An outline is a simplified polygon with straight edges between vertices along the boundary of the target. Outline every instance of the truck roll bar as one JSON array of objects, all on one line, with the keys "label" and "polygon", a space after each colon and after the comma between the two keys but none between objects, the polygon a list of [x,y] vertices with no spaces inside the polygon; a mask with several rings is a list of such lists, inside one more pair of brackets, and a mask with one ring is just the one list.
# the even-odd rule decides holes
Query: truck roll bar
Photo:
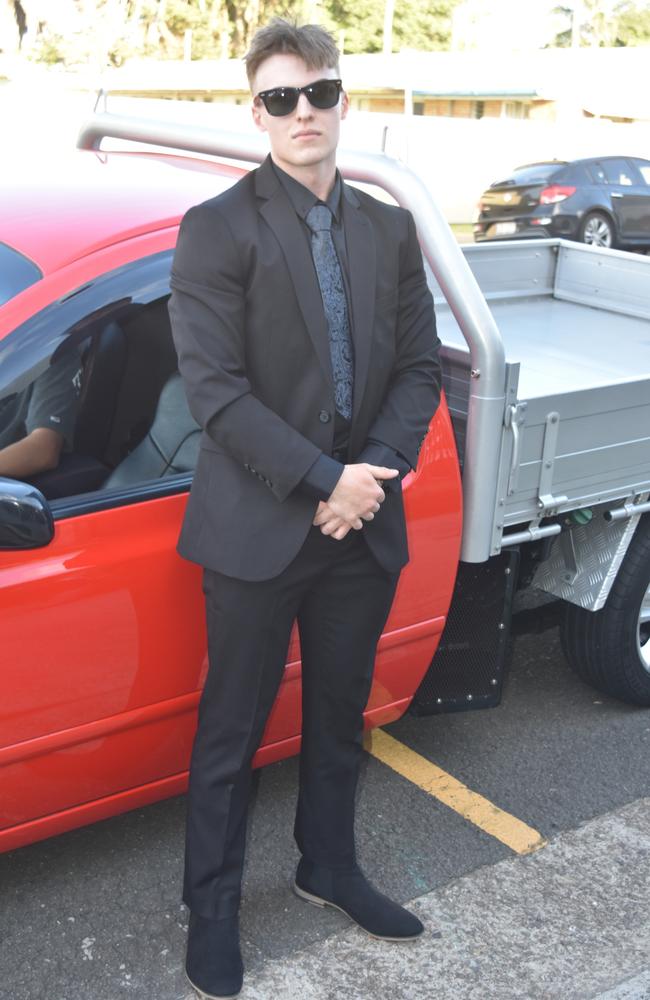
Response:
[{"label": "truck roll bar", "polygon": [[[454,315],[470,350],[471,372],[463,481],[464,522],[461,558],[469,562],[484,562],[491,556],[492,514],[496,500],[500,445],[505,406],[505,353],[502,338],[481,291],[446,221],[421,178],[400,162],[385,155],[341,149],[336,159],[345,179],[373,184],[382,188],[413,214],[423,252]],[[265,142],[254,135],[212,131],[194,126],[106,113],[95,114],[81,129],[76,143],[80,149],[99,150],[103,139],[109,137],[259,164],[268,153]]]}]

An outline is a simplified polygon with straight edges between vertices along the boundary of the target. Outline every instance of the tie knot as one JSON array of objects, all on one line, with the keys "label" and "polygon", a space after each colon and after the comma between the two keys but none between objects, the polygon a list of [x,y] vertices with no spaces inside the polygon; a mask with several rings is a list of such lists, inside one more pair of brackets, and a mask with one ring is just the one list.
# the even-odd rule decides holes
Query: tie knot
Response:
[{"label": "tie knot", "polygon": [[306,219],[307,224],[312,232],[325,231],[331,230],[332,222],[332,214],[329,208],[323,204],[318,204],[313,206],[307,214]]}]

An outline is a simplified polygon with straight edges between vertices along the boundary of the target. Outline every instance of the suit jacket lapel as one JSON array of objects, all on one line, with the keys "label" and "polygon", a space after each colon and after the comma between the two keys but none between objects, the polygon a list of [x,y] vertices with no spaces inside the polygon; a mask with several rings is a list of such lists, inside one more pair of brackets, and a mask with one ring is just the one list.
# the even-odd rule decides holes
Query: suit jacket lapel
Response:
[{"label": "suit jacket lapel", "polygon": [[268,158],[256,172],[256,192],[263,200],[259,210],[274,233],[283,252],[307,330],[328,382],[333,389],[333,380],[327,324],[324,313],[319,285],[310,254],[306,252],[304,235],[300,227],[300,223],[282,187],[274,173]]},{"label": "suit jacket lapel", "polygon": [[370,222],[361,210],[360,203],[353,189],[343,184],[343,213],[348,261],[355,363],[354,376],[353,421],[359,411],[369,370],[373,326],[377,262],[374,233]]}]

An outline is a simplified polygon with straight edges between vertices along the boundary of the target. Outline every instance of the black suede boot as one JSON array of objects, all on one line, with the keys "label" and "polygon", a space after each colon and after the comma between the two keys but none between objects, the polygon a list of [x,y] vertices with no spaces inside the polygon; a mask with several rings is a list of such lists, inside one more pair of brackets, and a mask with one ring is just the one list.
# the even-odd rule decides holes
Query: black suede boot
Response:
[{"label": "black suede boot", "polygon": [[211,920],[191,912],[189,923],[186,962],[186,974],[189,981],[202,1000],[231,1000],[239,995],[243,982],[243,965],[239,943],[238,916]]},{"label": "black suede boot", "polygon": [[344,871],[337,871],[318,866],[302,858],[299,863],[294,884],[294,891],[300,897],[316,905],[322,906],[327,905],[335,907],[347,915],[372,937],[398,942],[412,940],[420,936],[425,928],[417,917],[375,889],[367,880],[358,867]]}]

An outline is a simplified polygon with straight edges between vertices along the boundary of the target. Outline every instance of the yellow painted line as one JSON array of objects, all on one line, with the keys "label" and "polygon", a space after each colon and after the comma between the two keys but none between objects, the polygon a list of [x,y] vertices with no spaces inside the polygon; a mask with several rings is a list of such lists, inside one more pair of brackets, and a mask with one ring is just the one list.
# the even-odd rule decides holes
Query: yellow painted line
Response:
[{"label": "yellow painted line", "polygon": [[373,729],[365,734],[365,748],[380,761],[458,813],[470,822],[506,845],[518,854],[529,854],[545,846],[547,842],[540,833],[512,815],[504,811],[425,758],[380,729]]}]

